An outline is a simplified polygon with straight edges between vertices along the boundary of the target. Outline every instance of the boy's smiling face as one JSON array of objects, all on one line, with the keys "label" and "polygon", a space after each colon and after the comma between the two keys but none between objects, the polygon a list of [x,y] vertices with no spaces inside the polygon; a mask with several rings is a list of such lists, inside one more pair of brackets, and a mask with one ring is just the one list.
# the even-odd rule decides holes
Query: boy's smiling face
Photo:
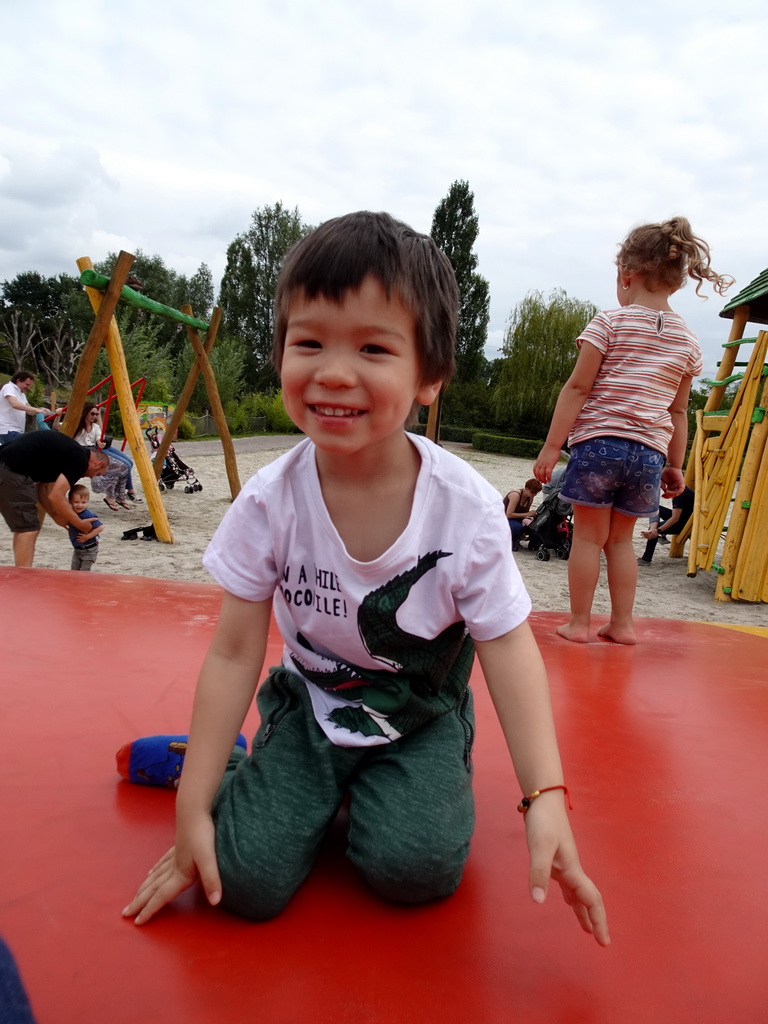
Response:
[{"label": "boy's smiling face", "polygon": [[75,513],[79,514],[86,510],[88,501],[88,495],[79,491],[71,497],[71,505]]},{"label": "boy's smiling face", "polygon": [[415,317],[394,293],[389,300],[381,283],[369,275],[357,291],[346,293],[340,305],[321,296],[308,300],[299,293],[289,307],[285,345],[280,371],[284,405],[291,418],[323,451],[351,455],[395,438],[399,441],[414,400],[428,406],[438,394],[441,383],[423,384],[417,350]]}]

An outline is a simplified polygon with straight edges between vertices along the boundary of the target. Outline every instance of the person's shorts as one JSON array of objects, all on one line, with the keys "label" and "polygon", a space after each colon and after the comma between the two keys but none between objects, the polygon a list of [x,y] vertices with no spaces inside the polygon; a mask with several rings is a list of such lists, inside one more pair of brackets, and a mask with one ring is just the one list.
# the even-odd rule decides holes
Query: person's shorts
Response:
[{"label": "person's shorts", "polygon": [[638,518],[652,515],[658,511],[661,473],[665,463],[665,456],[660,452],[638,442],[625,439],[624,438],[592,438],[577,444],[571,449],[571,457],[567,465],[560,494],[561,499],[573,504],[596,508],[611,508],[623,514]]},{"label": "person's shorts", "polygon": [[37,486],[31,478],[11,471],[0,461],[0,512],[13,533],[35,532],[40,530],[40,521],[37,508]]}]

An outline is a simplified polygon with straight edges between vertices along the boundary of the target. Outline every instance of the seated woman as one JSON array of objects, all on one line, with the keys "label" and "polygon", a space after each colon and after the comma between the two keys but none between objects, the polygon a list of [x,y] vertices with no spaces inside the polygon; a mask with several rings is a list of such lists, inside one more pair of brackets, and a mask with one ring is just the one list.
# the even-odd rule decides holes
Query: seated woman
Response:
[{"label": "seated woman", "polygon": [[92,479],[92,489],[96,492],[105,492],[104,503],[114,511],[118,511],[120,506],[131,510],[134,506],[125,499],[127,495],[135,498],[130,473],[133,463],[129,456],[110,447],[105,449],[102,440],[102,423],[100,410],[95,403],[86,402],[74,436],[74,440],[85,447],[96,447],[104,449],[110,460],[108,472]]},{"label": "seated woman", "polygon": [[533,499],[541,490],[542,485],[538,480],[532,478],[527,480],[523,488],[510,491],[504,499],[504,506],[511,532],[512,540],[512,547],[514,551],[519,550],[519,544],[523,531],[536,515],[536,511],[531,509]]}]

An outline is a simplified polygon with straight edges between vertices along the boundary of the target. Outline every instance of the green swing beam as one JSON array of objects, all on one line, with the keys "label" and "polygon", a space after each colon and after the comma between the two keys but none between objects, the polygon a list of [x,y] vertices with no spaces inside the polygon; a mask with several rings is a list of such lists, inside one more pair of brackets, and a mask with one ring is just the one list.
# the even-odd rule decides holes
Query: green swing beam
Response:
[{"label": "green swing beam", "polygon": [[[126,285],[121,290],[120,298],[127,303],[176,321],[193,328],[207,332],[209,328],[209,324],[149,298]],[[84,285],[105,292],[109,284],[110,278],[91,269],[81,271],[80,282]]]}]

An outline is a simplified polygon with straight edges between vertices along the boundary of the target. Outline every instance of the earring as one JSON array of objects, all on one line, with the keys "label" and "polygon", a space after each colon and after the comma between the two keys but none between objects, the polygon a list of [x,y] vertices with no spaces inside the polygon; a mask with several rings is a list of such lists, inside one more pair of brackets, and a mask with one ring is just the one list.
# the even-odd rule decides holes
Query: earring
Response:
[{"label": "earring", "polygon": [[629,285],[627,284],[625,284],[621,287],[623,287],[623,290],[629,290]]}]

